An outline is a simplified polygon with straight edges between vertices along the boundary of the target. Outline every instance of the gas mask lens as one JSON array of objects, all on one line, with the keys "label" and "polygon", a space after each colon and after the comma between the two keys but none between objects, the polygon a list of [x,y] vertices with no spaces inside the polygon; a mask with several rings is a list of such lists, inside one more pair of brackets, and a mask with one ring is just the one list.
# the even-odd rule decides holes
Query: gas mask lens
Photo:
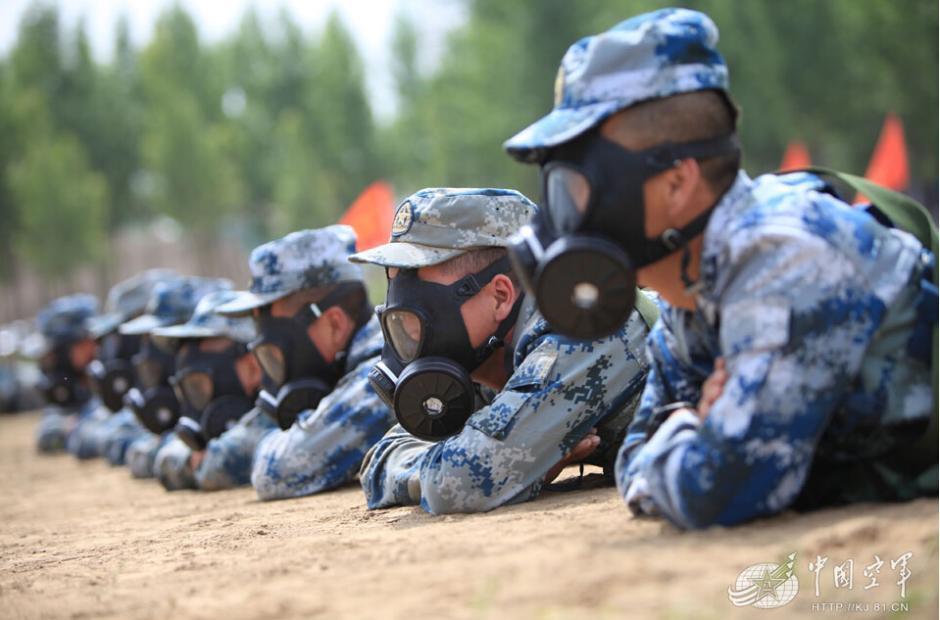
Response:
[{"label": "gas mask lens", "polygon": [[283,351],[273,343],[260,343],[251,349],[263,371],[275,385],[280,386],[284,384],[286,380],[286,364]]},{"label": "gas mask lens", "polygon": [[551,164],[543,171],[543,194],[547,206],[549,218],[556,232],[560,234],[573,232],[578,229],[586,214],[591,194],[591,186],[586,176],[581,172],[565,164]]},{"label": "gas mask lens", "polygon": [[201,411],[205,409],[212,399],[213,391],[213,381],[209,374],[204,372],[192,372],[185,375],[178,380],[177,385],[182,396],[194,410]]},{"label": "gas mask lens", "polygon": [[382,319],[391,344],[401,361],[408,364],[415,359],[420,348],[423,334],[423,322],[414,311],[398,308],[385,310],[382,314]]}]

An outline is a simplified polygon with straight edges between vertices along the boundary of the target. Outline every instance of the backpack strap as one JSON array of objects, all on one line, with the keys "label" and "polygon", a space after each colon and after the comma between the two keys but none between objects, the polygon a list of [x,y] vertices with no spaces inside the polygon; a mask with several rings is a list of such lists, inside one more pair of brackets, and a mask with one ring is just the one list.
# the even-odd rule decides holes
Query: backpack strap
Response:
[{"label": "backpack strap", "polygon": [[640,289],[637,288],[636,293],[635,308],[650,330],[659,318],[659,309],[655,302]]}]

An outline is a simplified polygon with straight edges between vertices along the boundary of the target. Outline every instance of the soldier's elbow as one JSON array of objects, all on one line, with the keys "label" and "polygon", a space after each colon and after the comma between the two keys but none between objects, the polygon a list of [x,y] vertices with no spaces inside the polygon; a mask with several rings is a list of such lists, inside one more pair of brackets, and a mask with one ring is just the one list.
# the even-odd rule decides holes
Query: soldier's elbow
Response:
[{"label": "soldier's elbow", "polygon": [[[476,488],[472,481],[465,478],[458,472],[442,472],[429,481],[422,475],[420,494],[420,504],[427,512],[437,515],[456,513],[467,513],[484,512],[492,509],[501,504],[500,498],[486,495],[480,490]],[[456,492],[455,489],[472,489],[465,492]]]},{"label": "soldier's elbow", "polygon": [[262,501],[269,501],[286,498],[282,477],[276,471],[272,472],[263,462],[259,460],[253,469],[251,477],[251,482],[256,492],[258,499]]}]

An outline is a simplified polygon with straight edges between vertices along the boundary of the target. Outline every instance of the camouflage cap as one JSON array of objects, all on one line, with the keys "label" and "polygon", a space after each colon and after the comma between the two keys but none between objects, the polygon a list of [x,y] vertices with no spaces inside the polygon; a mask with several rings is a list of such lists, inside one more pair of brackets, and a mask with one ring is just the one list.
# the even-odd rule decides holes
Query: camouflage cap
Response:
[{"label": "camouflage cap", "polygon": [[90,318],[87,326],[93,337],[97,339],[117,329],[123,323],[141,314],[145,309],[153,288],[158,282],[181,277],[173,271],[168,269],[151,269],[135,275],[114,285],[109,291],[105,306],[105,313]]},{"label": "camouflage cap", "polygon": [[59,343],[91,336],[86,326],[88,318],[96,314],[99,306],[97,298],[90,294],[81,293],[58,298],[54,300],[41,310],[37,317],[37,328],[43,339],[31,352],[32,356],[40,356]]},{"label": "camouflage cap", "polygon": [[156,328],[151,333],[153,337],[172,339],[224,337],[243,343],[248,343],[256,337],[256,332],[253,319],[246,317],[239,318],[221,315],[217,312],[218,308],[230,302],[238,296],[237,292],[229,290],[212,292],[201,298],[189,320],[185,323],[173,326]]},{"label": "camouflage cap", "polygon": [[232,284],[228,279],[193,277],[181,277],[159,282],[154,286],[144,314],[121,325],[119,329],[120,333],[134,335],[149,333],[156,328],[182,323],[189,319],[199,299],[211,292],[221,290],[231,290]]},{"label": "camouflage cap", "polygon": [[439,264],[475,248],[507,246],[510,238],[535,214],[537,207],[525,196],[514,190],[483,188],[432,188],[418,191],[403,201],[395,212],[390,243],[350,256],[350,261],[411,269]]},{"label": "camouflage cap", "polygon": [[643,101],[689,92],[711,89],[727,92],[729,85],[728,71],[722,56],[717,52],[718,29],[710,18],[703,13],[686,9],[668,8],[633,17],[598,35],[584,38],[572,45],[563,58],[556,78],[554,109],[547,115],[505,142],[504,147],[511,156],[523,161],[536,162],[544,159],[546,149],[567,142],[587,131],[618,111]]},{"label": "camouflage cap", "polygon": [[348,257],[355,251],[356,235],[351,227],[344,225],[333,225],[318,229],[293,232],[282,238],[264,244],[254,249],[249,257],[249,267],[252,277],[249,290],[240,292],[236,298],[218,309],[220,313],[234,316],[248,314],[254,308],[265,306],[298,290],[327,286],[343,282],[364,280],[361,268],[348,262]]}]

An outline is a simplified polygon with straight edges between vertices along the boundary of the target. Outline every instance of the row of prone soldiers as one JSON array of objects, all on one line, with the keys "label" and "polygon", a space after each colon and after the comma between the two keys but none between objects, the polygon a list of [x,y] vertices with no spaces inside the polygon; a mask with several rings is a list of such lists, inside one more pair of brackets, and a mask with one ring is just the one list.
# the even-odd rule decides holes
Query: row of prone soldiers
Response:
[{"label": "row of prone soldiers", "polygon": [[[558,73],[554,111],[505,143],[510,155],[541,166],[542,208],[514,190],[437,188],[418,191],[398,205],[388,244],[355,254],[355,234],[344,225],[297,232],[255,248],[250,257],[251,289],[237,292],[226,282],[151,271],[115,286],[102,316],[87,295],[58,299],[39,315],[40,328],[50,345],[42,365],[51,406],[39,427],[40,450],[68,449],[80,458],[104,456],[140,477],[154,476],[168,489],[214,490],[252,484],[262,500],[312,495],[359,479],[369,509],[413,503],[432,513],[484,511],[535,498],[545,487],[575,488],[583,478],[552,482],[567,464],[586,463],[600,467],[636,515],[661,515],[683,528],[733,524],[779,512],[855,501],[902,500],[937,492],[935,373],[937,299],[931,243],[896,228],[887,207],[851,207],[821,177],[806,173],[750,177],[740,168],[737,117],[713,22],[694,10],[666,9],[630,19],[571,46]],[[386,302],[372,309],[358,262],[380,265],[387,275]]]}]

